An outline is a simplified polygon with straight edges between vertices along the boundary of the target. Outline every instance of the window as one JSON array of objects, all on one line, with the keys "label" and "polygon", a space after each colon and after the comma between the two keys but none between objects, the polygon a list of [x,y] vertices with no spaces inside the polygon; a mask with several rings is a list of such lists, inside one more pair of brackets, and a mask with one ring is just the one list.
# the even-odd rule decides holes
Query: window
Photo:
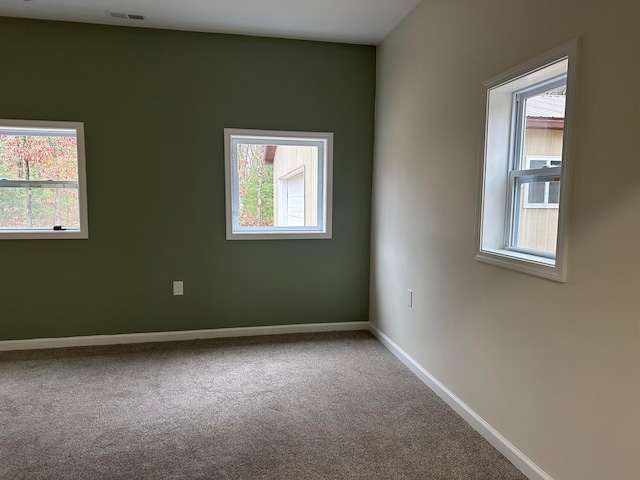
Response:
[{"label": "window", "polygon": [[[525,184],[524,197],[524,208],[558,208],[559,204],[560,183],[558,178],[553,181],[542,182]],[[552,168],[561,166],[561,156],[526,155],[526,168],[533,170],[544,168]]]},{"label": "window", "polygon": [[568,196],[570,164],[570,124],[577,42],[573,41],[526,63],[486,83],[487,101],[484,154],[481,163],[477,260],[560,281],[566,281],[566,258],[568,214]]},{"label": "window", "polygon": [[225,162],[226,186],[227,240],[269,239],[322,239],[331,238],[332,152],[333,133],[264,131],[252,130],[225,129]]},{"label": "window", "polygon": [[83,123],[65,122],[0,120],[0,239],[71,238],[88,238]]}]

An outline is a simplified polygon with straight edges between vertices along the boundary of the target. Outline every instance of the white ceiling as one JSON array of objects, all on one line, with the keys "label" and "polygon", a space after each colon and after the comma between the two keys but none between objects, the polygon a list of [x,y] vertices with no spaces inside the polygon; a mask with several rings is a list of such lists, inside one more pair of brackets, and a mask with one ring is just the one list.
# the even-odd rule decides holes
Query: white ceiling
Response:
[{"label": "white ceiling", "polygon": [[[241,34],[363,44],[378,44],[421,0],[1,0],[0,5],[0,16],[18,17],[116,25],[122,25],[179,30]],[[108,12],[143,14],[146,18],[142,21],[112,18]]]}]

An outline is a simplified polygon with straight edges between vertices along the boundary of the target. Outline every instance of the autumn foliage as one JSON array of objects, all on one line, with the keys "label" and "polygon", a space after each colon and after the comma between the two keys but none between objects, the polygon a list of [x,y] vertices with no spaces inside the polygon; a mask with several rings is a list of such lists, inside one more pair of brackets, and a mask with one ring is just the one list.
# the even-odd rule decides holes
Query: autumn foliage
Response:
[{"label": "autumn foliage", "polygon": [[[0,179],[32,181],[61,180],[78,181],[77,142],[76,137],[64,136],[24,135],[0,135]],[[0,228],[51,228],[55,225],[63,225],[69,227],[79,227],[78,188],[58,188],[34,184],[29,186],[7,185],[0,189]]]}]

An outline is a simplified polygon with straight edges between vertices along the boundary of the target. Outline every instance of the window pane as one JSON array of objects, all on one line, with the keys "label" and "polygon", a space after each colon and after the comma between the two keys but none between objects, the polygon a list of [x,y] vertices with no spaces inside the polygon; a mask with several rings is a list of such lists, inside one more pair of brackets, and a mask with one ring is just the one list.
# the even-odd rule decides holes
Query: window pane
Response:
[{"label": "window pane", "polygon": [[52,136],[31,134],[27,135],[6,135],[0,129],[0,179],[17,180],[78,180],[77,139],[73,136]]},{"label": "window pane", "polygon": [[541,182],[537,182],[529,184],[528,189],[528,202],[531,203],[540,204],[544,203],[545,189],[545,183]]},{"label": "window pane", "polygon": [[548,182],[549,193],[548,202],[550,204],[559,204],[560,185],[560,181],[556,181],[552,182]]},{"label": "window pane", "polygon": [[546,160],[531,160],[530,163],[529,168],[531,169],[535,169],[542,168],[548,165]]},{"label": "window pane", "polygon": [[[525,99],[525,126],[524,145],[522,150],[523,158],[531,155],[544,156],[562,156],[562,149],[566,96],[566,85]],[[536,167],[532,164],[529,168],[541,168],[536,163]]]},{"label": "window pane", "polygon": [[[544,191],[547,183],[552,184],[559,184],[559,182],[532,182],[530,183],[519,183],[517,195],[518,204],[515,214],[515,225],[513,243],[513,247],[542,251],[550,253],[555,253],[556,249],[558,225],[558,208],[531,208],[525,205],[525,200],[527,193]],[[529,196],[529,203],[533,203],[530,198]],[[536,201],[535,203],[544,203]]]},{"label": "window pane", "polygon": [[319,151],[318,146],[284,144],[263,144],[237,143],[237,150],[238,206],[238,226],[243,227],[295,226],[318,227],[318,155]]},{"label": "window pane", "polygon": [[60,225],[66,228],[79,228],[79,214],[78,193],[77,189],[67,188],[34,188],[9,187],[0,189],[0,228],[9,229],[36,228],[53,229],[53,225]]},{"label": "window pane", "polygon": [[273,226],[273,164],[265,160],[267,145],[245,144],[238,144],[237,149],[237,167],[239,194],[238,211],[239,225],[244,227],[253,226]]}]

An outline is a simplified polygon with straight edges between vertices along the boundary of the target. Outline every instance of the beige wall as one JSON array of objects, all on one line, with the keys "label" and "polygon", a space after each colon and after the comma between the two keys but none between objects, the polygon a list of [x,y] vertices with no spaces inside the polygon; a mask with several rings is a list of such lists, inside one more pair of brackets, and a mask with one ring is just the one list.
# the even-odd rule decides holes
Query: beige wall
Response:
[{"label": "beige wall", "polygon": [[[424,0],[379,47],[377,114],[374,178],[370,314],[372,322],[555,480],[637,480],[640,476],[639,460],[640,352],[639,332],[640,304],[640,64],[640,3],[632,0]],[[567,284],[562,284],[474,261],[477,163],[480,154],[484,100],[482,82],[534,56],[579,35],[583,37],[578,93]],[[414,290],[414,307],[405,307],[406,288]]]},{"label": "beige wall", "polygon": [[287,146],[279,145],[276,149],[274,160],[274,226],[279,224],[279,219],[278,211],[280,199],[280,185],[281,179],[299,168],[304,167],[304,194],[305,226],[317,226],[317,181],[318,168],[317,163],[318,151],[317,147],[307,146],[295,146],[291,145]]}]

